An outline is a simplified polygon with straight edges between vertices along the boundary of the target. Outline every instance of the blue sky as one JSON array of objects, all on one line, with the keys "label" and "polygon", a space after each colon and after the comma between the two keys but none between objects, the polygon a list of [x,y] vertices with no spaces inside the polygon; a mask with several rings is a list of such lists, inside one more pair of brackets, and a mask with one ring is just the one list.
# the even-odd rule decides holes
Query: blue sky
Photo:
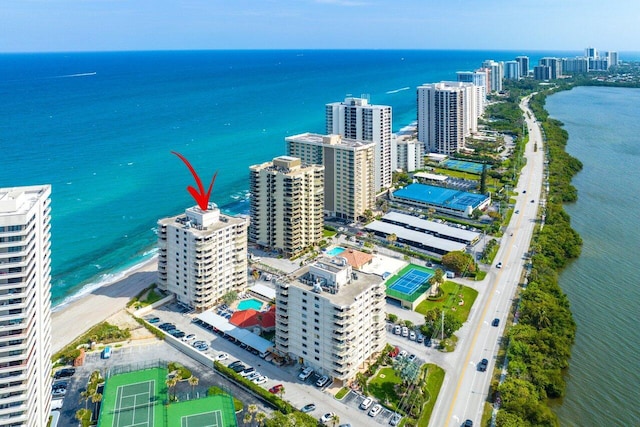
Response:
[{"label": "blue sky", "polygon": [[601,50],[640,51],[640,2],[632,0],[320,0],[0,0],[0,52],[98,51],[110,50],[223,49],[312,49],[316,48],[371,49],[471,49],[528,50],[580,50],[589,45]]}]

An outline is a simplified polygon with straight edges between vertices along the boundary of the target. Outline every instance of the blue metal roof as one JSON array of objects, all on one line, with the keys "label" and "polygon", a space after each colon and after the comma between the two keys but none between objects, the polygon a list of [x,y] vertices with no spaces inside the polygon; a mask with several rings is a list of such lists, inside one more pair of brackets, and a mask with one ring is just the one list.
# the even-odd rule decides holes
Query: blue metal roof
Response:
[{"label": "blue metal roof", "polygon": [[458,190],[428,185],[424,184],[414,183],[393,193],[394,198],[406,199],[451,209],[463,211],[470,205],[474,210],[489,197],[481,194],[470,193]]}]

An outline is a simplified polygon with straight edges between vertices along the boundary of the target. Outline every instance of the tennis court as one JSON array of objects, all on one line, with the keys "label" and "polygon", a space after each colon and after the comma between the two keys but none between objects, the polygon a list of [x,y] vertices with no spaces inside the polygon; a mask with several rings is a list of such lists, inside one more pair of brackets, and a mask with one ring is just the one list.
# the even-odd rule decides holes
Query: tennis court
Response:
[{"label": "tennis court", "polygon": [[424,283],[431,277],[431,274],[416,269],[412,269],[402,275],[393,283],[388,287],[408,295],[412,294]]},{"label": "tennis court", "polygon": [[[483,164],[474,162],[465,161],[449,159],[441,163],[443,166],[449,169],[476,174],[481,174],[482,170]],[[487,165],[487,169],[490,169],[491,165]]]},{"label": "tennis court", "polygon": [[388,280],[386,285],[387,289],[386,291],[388,296],[402,300],[412,302],[416,300],[430,288],[429,279],[434,274],[433,270],[413,264],[409,264]]},{"label": "tennis court", "polygon": [[152,427],[156,426],[179,427],[237,427],[237,423],[233,399],[229,394],[222,394],[177,402],[169,402],[168,390],[166,382],[168,372],[166,368],[152,368],[114,375],[106,379],[102,404],[98,423],[98,427]]},{"label": "tennis court", "polygon": [[162,405],[166,399],[166,388],[165,381],[168,370],[160,368],[153,368],[114,376],[107,379],[99,421],[99,425],[105,427],[153,427],[163,420]]}]

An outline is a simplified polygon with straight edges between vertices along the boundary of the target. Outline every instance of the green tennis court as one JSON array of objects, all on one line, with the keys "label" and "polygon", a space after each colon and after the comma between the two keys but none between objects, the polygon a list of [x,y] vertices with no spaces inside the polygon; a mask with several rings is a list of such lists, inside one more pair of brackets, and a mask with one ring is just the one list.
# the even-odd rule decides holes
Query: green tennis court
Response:
[{"label": "green tennis court", "polygon": [[388,296],[405,301],[414,302],[430,288],[428,280],[434,273],[434,270],[413,264],[409,264],[386,282],[386,292]]},{"label": "green tennis court", "polygon": [[154,368],[117,375],[107,379],[105,386],[103,400],[98,425],[104,427],[151,427],[159,424],[163,417],[162,405],[167,399],[165,380],[168,370],[161,368]]},{"label": "green tennis court", "polygon": [[168,372],[166,368],[151,368],[110,376],[106,380],[98,425],[100,427],[152,427],[156,426],[181,427],[238,427],[232,395],[222,394],[196,399],[169,403],[168,389],[166,383]]}]

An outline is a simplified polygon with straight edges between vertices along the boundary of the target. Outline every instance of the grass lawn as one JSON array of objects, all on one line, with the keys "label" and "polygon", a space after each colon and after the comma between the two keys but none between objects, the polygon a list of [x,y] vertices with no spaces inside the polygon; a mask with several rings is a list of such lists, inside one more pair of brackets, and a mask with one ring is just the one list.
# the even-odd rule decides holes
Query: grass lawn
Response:
[{"label": "grass lawn", "polygon": [[[450,309],[463,324],[466,321],[472,306],[478,294],[476,290],[456,283],[451,281],[447,281],[440,287],[444,293],[443,297],[434,301],[426,300],[419,304],[415,311],[424,315],[428,311],[435,308],[443,308]],[[460,305],[461,301],[464,304]]]},{"label": "grass lawn", "polygon": [[368,387],[369,392],[377,398],[380,402],[393,409],[397,407],[400,399],[394,389],[395,385],[402,383],[402,380],[397,375],[393,368],[389,367],[385,368],[381,368],[373,379],[369,380]]},{"label": "grass lawn", "polygon": [[332,237],[336,235],[338,233],[335,231],[333,231],[325,229],[323,231],[323,237]]},{"label": "grass lawn", "polygon": [[428,370],[426,385],[426,390],[429,396],[429,400],[424,405],[417,426],[424,427],[428,426],[430,417],[432,412],[438,395],[444,379],[445,373],[443,369],[434,364],[428,364],[422,367]]},{"label": "grass lawn", "polygon": [[348,392],[349,392],[349,388],[347,387],[343,387],[343,388],[339,390],[335,397],[337,400],[340,400],[345,397]]}]

